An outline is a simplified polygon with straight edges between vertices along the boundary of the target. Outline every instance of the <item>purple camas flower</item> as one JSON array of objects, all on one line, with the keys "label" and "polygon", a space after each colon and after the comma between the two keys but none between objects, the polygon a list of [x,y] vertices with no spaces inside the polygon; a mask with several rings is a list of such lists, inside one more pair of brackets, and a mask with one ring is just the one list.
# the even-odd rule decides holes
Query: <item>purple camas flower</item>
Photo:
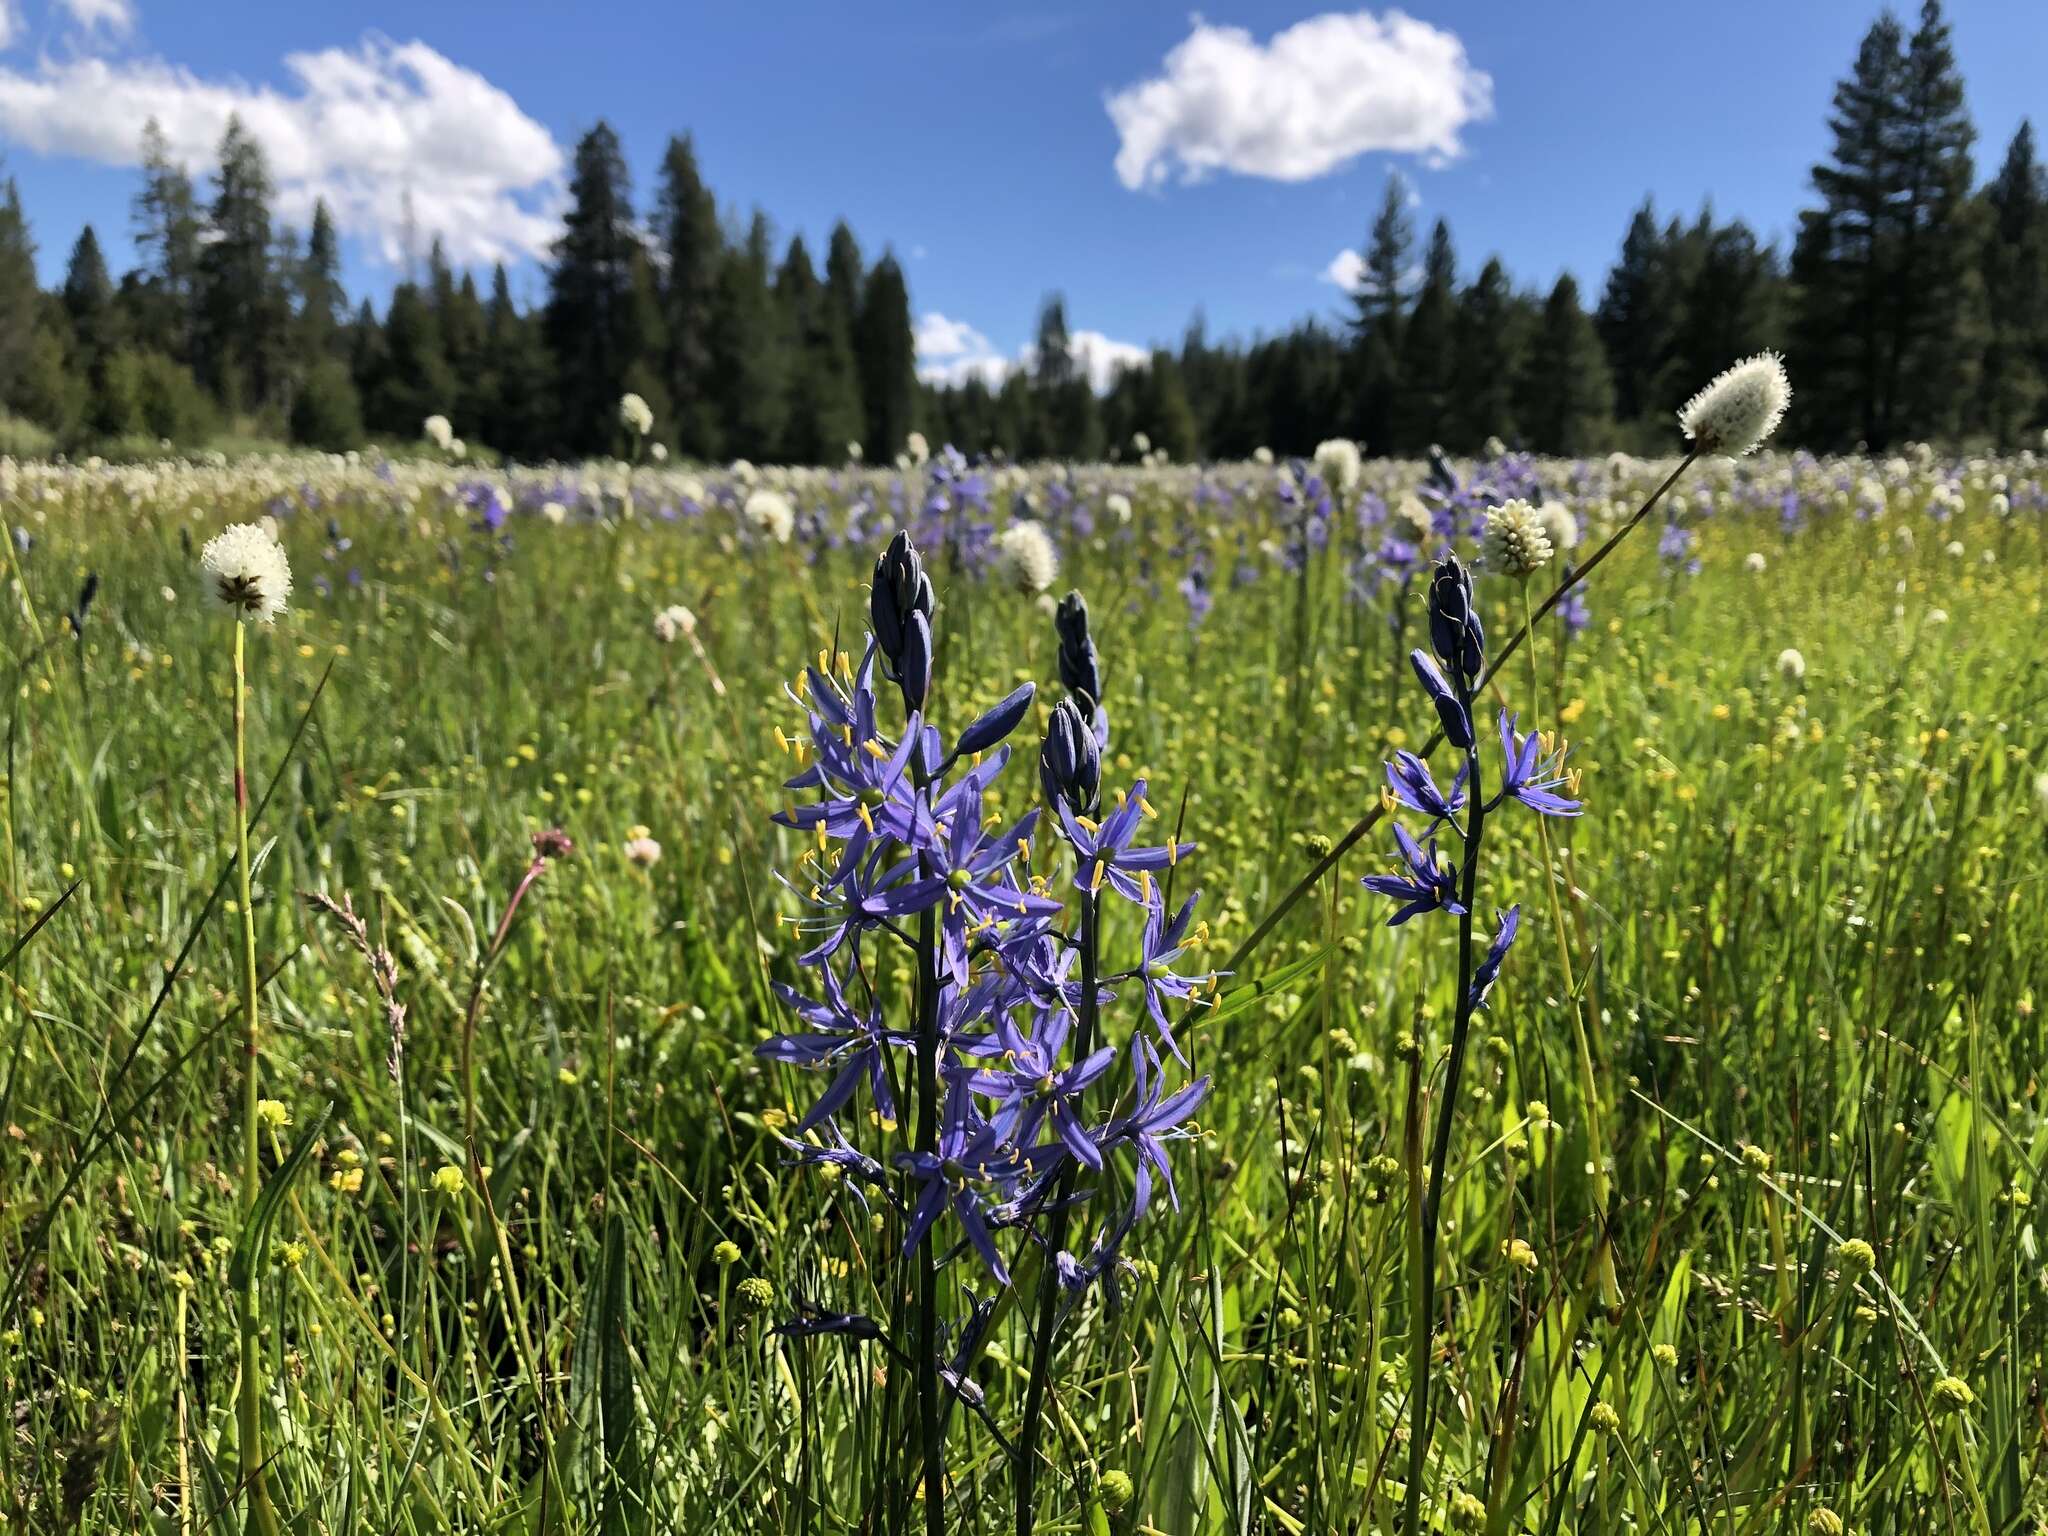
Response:
[{"label": "purple camas flower", "polygon": [[[1160,1181],[1172,1188],[1166,1153],[1206,1091],[1206,1081],[1174,1088],[1163,1076],[1149,1034],[1185,1060],[1168,1021],[1171,1007],[1198,1007],[1212,978],[1185,963],[1197,944],[1193,897],[1169,912],[1156,878],[1194,850],[1192,843],[1141,844],[1146,785],[1139,780],[1101,817],[1100,665],[1078,596],[1062,609],[1060,675],[1070,694],[1055,707],[1038,759],[1040,781],[1053,811],[1054,859],[1073,862],[1072,884],[1032,869],[1039,810],[998,821],[989,806],[1013,754],[1005,741],[1029,713],[1035,691],[1023,686],[962,730],[950,749],[921,712],[928,689],[934,591],[914,545],[899,533],[877,561],[869,609],[875,631],[858,664],[822,658],[788,694],[804,718],[801,731],[781,738],[801,766],[785,783],[794,802],[773,817],[805,838],[798,867],[781,880],[806,911],[788,921],[807,938],[797,963],[818,973],[815,985],[775,984],[794,1021],[755,1053],[823,1085],[781,1140],[796,1161],[836,1169],[849,1196],[884,1202],[902,1252],[973,1253],[999,1284],[1024,1245],[1060,1249],[1068,1206],[1085,1197],[1110,1212],[1086,1262],[1054,1252],[1057,1273],[1101,1279]],[[1134,904],[1143,918],[1137,965],[1105,975],[1076,963],[1098,940],[1092,914],[1068,926],[1070,906],[1088,915],[1109,898]],[[893,946],[919,947],[923,1014],[894,1016],[898,1002],[880,986]],[[792,1336],[876,1337],[868,1322],[820,1301],[787,1327]],[[935,1051],[936,1114],[913,1144],[904,1126],[925,1051]],[[971,1384],[973,1313],[941,1374],[963,1401]],[[883,672],[899,683],[906,706],[900,733],[883,727],[875,689]],[[1105,1022],[1121,992],[1150,1027],[1145,1039]],[[1138,1095],[1119,1114],[1110,1085],[1128,1054]],[[952,466],[934,480],[958,496],[966,478]]]},{"label": "purple camas flower", "polygon": [[1573,787],[1573,777],[1562,768],[1567,749],[1561,746],[1547,755],[1540,755],[1544,749],[1537,733],[1520,734],[1514,729],[1519,717],[1501,709],[1498,723],[1504,766],[1499,799],[1512,798],[1543,815],[1569,817],[1581,815],[1582,802],[1555,794],[1559,787]]},{"label": "purple camas flower", "polygon": [[1406,871],[1364,877],[1364,887],[1402,903],[1388,924],[1396,927],[1421,914],[1437,910],[1460,915],[1466,910],[1456,899],[1456,871],[1440,862],[1434,837],[1422,846],[1397,822],[1392,830]]}]

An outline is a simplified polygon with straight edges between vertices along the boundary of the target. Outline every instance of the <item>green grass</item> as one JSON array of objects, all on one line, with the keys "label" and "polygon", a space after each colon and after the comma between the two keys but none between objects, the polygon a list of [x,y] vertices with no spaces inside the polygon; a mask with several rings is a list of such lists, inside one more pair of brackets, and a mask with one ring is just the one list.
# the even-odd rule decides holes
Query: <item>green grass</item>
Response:
[{"label": "green grass", "polygon": [[[272,1490],[291,1531],[859,1531],[885,1440],[877,1352],[768,1335],[799,1299],[876,1312],[890,1244],[844,1191],[784,1165],[771,1136],[813,1088],[749,1054],[780,1022],[769,981],[795,978],[789,902],[769,876],[801,850],[767,822],[790,766],[773,737],[802,723],[780,684],[822,646],[854,647],[873,548],[753,547],[730,511],[614,527],[519,520],[487,583],[485,540],[435,493],[309,466],[324,505],[286,521],[298,600],[250,649],[254,832],[264,1040],[259,1085],[292,1119],[265,1137],[273,1222],[260,1251]],[[1525,929],[1466,1065],[1440,1249],[1437,1414],[1423,1507],[1432,1529],[1471,1493],[1504,1531],[1802,1531],[1823,1507],[1855,1531],[2031,1532],[2044,1517],[2042,1185],[2048,715],[2041,510],[1993,513],[1988,475],[2024,464],[1964,466],[1960,513],[1932,519],[1933,469],[1779,462],[1809,497],[1804,530],[1735,506],[1727,471],[1695,470],[1729,505],[1699,523],[1700,575],[1667,575],[1647,527],[1595,576],[1592,627],[1560,649],[1553,629],[1499,680],[1514,708],[1570,735],[1590,807],[1555,844],[1611,1169],[1619,1308],[1599,1306],[1585,1102],[1534,826],[1505,816],[1488,828],[1484,899],[1524,903]],[[241,1096],[228,620],[200,600],[196,545],[300,481],[251,471],[28,472],[6,514],[35,537],[0,619],[13,677],[3,855],[11,940],[72,894],[11,960],[0,1024],[1,1530],[241,1531],[235,1415]],[[1139,1229],[1120,1309],[1091,1302],[1061,1350],[1039,1530],[1103,1533],[1393,1530],[1406,1463],[1409,1115],[1441,1071],[1456,960],[1449,927],[1394,930],[1357,880],[1389,854],[1380,828],[1225,985],[1284,983],[1186,1037],[1217,1086],[1177,1164],[1182,1206]],[[1429,728],[1381,604],[1347,604],[1333,554],[1297,583],[1258,547],[1286,535],[1268,496],[1217,514],[1178,472],[1117,476],[1138,507],[1132,529],[1058,541],[1095,614],[1116,738],[1106,780],[1148,773],[1164,817],[1184,816],[1218,962],[1379,797],[1381,758]],[[938,709],[956,727],[1023,677],[1052,682],[1052,627],[1035,602],[933,559],[943,613]],[[578,845],[524,901],[476,1003],[476,1125],[489,1192],[435,1183],[464,1159],[463,1031],[484,956],[541,828],[561,824]],[[952,1528],[1008,1532],[1011,1477],[992,1436],[954,1416]],[[348,897],[396,962],[402,1052],[365,960],[304,892]],[[1029,1347],[1012,1313],[980,1369],[992,1419],[1014,1433]],[[1176,589],[1191,541],[1215,556],[1215,612],[1194,631]],[[1864,472],[1888,478],[1892,514],[1865,523],[1835,501]],[[695,611],[704,658],[649,627],[671,601]],[[1520,598],[1496,577],[1480,585],[1490,633],[1512,632]],[[1628,509],[1555,468],[1594,525]],[[63,620],[88,570],[102,582],[80,639]],[[636,824],[666,850],[644,871],[620,851]],[[1037,788],[1022,762],[1001,785],[1012,815]],[[1967,1411],[1939,1411],[1942,1377],[1970,1385]],[[1843,1239],[1871,1244],[1872,1274],[1839,1261]],[[330,513],[354,547],[324,558]]]}]

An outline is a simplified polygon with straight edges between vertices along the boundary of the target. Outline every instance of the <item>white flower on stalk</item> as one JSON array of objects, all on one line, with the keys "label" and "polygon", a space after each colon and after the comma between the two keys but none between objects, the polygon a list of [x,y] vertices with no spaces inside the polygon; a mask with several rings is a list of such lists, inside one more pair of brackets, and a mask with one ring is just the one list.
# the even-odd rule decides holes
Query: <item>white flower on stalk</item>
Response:
[{"label": "white flower on stalk", "polygon": [[1750,453],[1773,432],[1785,414],[1792,392],[1781,358],[1774,352],[1765,352],[1738,363],[1720,374],[1687,402],[1677,415],[1686,437],[1695,443],[1698,451],[1740,457]]},{"label": "white flower on stalk", "polygon": [[1131,440],[1131,446],[1141,457],[1150,453],[1152,445],[1148,435],[1142,431],[1133,433]]},{"label": "white flower on stalk", "polygon": [[1508,450],[1506,444],[1497,436],[1489,436],[1482,447],[1485,458],[1492,460],[1497,460],[1506,456]]},{"label": "white flower on stalk", "polygon": [[235,611],[237,616],[268,624],[285,610],[292,588],[292,577],[287,556],[273,534],[262,525],[247,523],[232,525],[209,541],[202,550],[201,565],[209,589],[222,604]]},{"label": "white flower on stalk", "polygon": [[649,834],[645,828],[635,827],[622,845],[622,851],[629,862],[643,869],[652,867],[662,856],[662,845]]},{"label": "white flower on stalk", "polygon": [[451,423],[445,415],[433,414],[425,418],[422,425],[423,437],[442,452],[448,451],[453,438]]},{"label": "white flower on stalk", "polygon": [[674,604],[658,612],[653,621],[653,630],[657,638],[664,644],[671,644],[678,638],[694,634],[697,623],[694,613],[683,605]]},{"label": "white flower on stalk", "polygon": [[1548,501],[1536,509],[1536,514],[1554,554],[1561,556],[1576,547],[1581,537],[1578,520],[1562,501]]},{"label": "white flower on stalk", "polygon": [[1270,447],[1259,445],[1253,452],[1252,461],[1262,467],[1270,467],[1274,462],[1274,454]]},{"label": "white flower on stalk", "polygon": [[1105,500],[1105,509],[1119,524],[1127,524],[1132,520],[1133,510],[1129,497],[1120,492],[1111,492]]},{"label": "white flower on stalk", "polygon": [[1516,578],[1525,578],[1549,563],[1554,551],[1541,517],[1526,500],[1517,498],[1488,510],[1481,546],[1483,559],[1488,565]]},{"label": "white flower on stalk", "polygon": [[628,392],[621,397],[619,404],[619,417],[625,428],[643,438],[651,431],[654,419],[651,408],[643,397],[636,393]]},{"label": "white flower on stalk", "polygon": [[921,467],[929,460],[930,454],[929,444],[923,433],[913,430],[907,436],[905,444],[905,454],[913,467]]},{"label": "white flower on stalk", "polygon": [[452,438],[446,446],[449,454],[454,458],[460,460],[466,458],[467,451],[466,442],[460,438]]},{"label": "white flower on stalk", "polygon": [[851,463],[858,464],[862,462],[864,457],[864,451],[861,443],[857,441],[849,441],[846,447],[846,456]]},{"label": "white flower on stalk", "polygon": [[794,528],[795,512],[788,498],[780,492],[769,488],[752,491],[743,505],[743,516],[754,529],[779,544],[789,542]]},{"label": "white flower on stalk", "polygon": [[654,463],[664,463],[668,457],[668,450],[665,444],[657,442],[650,449],[650,456]]},{"label": "white flower on stalk", "polygon": [[1362,473],[1362,454],[1358,444],[1347,438],[1333,438],[1318,444],[1313,455],[1314,468],[1327,486],[1340,492],[1348,492],[1355,487]]},{"label": "white flower on stalk", "polygon": [[1802,653],[1795,648],[1788,647],[1781,651],[1777,659],[1777,670],[1786,678],[1796,681],[1803,680],[1806,672],[1806,663]]},{"label": "white flower on stalk", "polygon": [[1926,615],[1926,623],[1930,625],[1946,625],[1949,621],[1949,615],[1945,609],[1937,607],[1929,609]]},{"label": "white flower on stalk", "polygon": [[1961,558],[1966,552],[1964,544],[1959,540],[1951,540],[1945,547],[1945,553],[1951,558]]},{"label": "white flower on stalk", "polygon": [[1745,569],[1752,574],[1763,574],[1767,568],[1767,559],[1762,553],[1752,551],[1745,559]]},{"label": "white flower on stalk", "polygon": [[543,519],[552,525],[562,525],[567,519],[567,508],[558,500],[549,500],[542,505],[541,512]]},{"label": "white flower on stalk", "polygon": [[1057,578],[1059,570],[1058,552],[1042,524],[1031,520],[1020,520],[1007,526],[996,538],[999,560],[1005,579],[1020,591],[1029,594],[1044,593]]},{"label": "white flower on stalk", "polygon": [[1427,506],[1415,495],[1411,493],[1403,496],[1390,516],[1395,532],[1407,542],[1419,545],[1426,544],[1435,533],[1434,518]]}]

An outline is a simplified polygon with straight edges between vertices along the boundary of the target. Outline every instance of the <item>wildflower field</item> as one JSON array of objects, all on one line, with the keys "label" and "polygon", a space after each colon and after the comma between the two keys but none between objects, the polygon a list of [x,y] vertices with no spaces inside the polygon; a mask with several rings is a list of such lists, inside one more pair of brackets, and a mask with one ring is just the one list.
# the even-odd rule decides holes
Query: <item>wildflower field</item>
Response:
[{"label": "wildflower field", "polygon": [[6,985],[0,1043],[0,1530],[32,1532],[1538,1532],[2033,1532],[2048,1511],[2040,1198],[2048,743],[2042,462],[1939,455],[1383,462],[1331,444],[1313,462],[992,466],[918,446],[895,464],[798,471],[615,463],[501,473],[436,457],[7,465]]}]

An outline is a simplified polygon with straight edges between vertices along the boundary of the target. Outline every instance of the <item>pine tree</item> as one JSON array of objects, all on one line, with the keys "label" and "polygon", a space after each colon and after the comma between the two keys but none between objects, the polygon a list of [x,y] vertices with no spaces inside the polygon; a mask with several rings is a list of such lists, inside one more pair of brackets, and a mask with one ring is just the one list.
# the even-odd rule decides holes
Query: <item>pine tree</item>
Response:
[{"label": "pine tree", "polygon": [[301,357],[308,360],[337,354],[347,299],[341,283],[338,235],[327,203],[317,199],[308,242],[297,276],[298,320],[298,345]]},{"label": "pine tree", "polygon": [[663,258],[662,307],[667,344],[663,372],[674,418],[673,437],[680,452],[705,461],[717,457],[721,446],[721,412],[714,372],[713,329],[726,253],[715,201],[699,174],[690,137],[670,139],[664,158],[655,219],[655,237]]},{"label": "pine tree", "polygon": [[1911,436],[1948,435],[1960,426],[1962,403],[1973,396],[1982,342],[1982,297],[1977,275],[1976,224],[1969,200],[1972,134],[1940,5],[1928,0],[1910,42],[1895,17],[1885,14],[1866,33],[1850,76],[1837,85],[1830,122],[1832,158],[1812,170],[1822,207],[1803,211],[1793,257],[1796,353],[1801,386],[1794,405],[1807,439],[1838,447],[1859,439],[1878,449]]},{"label": "pine tree", "polygon": [[575,150],[563,233],[554,244],[544,331],[557,367],[557,449],[568,454],[591,455],[614,451],[619,445],[618,404],[640,355],[641,337],[636,332],[635,260],[641,245],[633,224],[630,181],[618,137],[602,120],[581,138]]},{"label": "pine tree", "polygon": [[1074,353],[1063,297],[1055,292],[1042,305],[1032,359],[1033,416],[1022,451],[1029,458],[1094,459],[1104,449],[1100,414],[1090,379],[1080,358]]},{"label": "pine tree", "polygon": [[1612,395],[1604,353],[1591,320],[1582,309],[1576,281],[1568,274],[1559,278],[1545,302],[1527,356],[1518,411],[1531,447],[1543,453],[1581,455],[1598,450],[1611,423]]},{"label": "pine tree", "polygon": [[720,383],[724,452],[754,460],[772,457],[781,439],[787,415],[788,359],[770,276],[771,231],[765,214],[756,212],[744,243],[728,249],[724,258],[712,326],[713,369]]},{"label": "pine tree", "polygon": [[536,458],[546,452],[549,431],[548,414],[553,375],[537,318],[520,313],[513,300],[503,263],[495,265],[485,319],[483,413],[475,429],[482,440],[510,458]]},{"label": "pine tree", "polygon": [[1691,237],[1667,368],[1655,378],[1656,393],[1645,401],[1644,417],[1656,426],[1656,442],[1673,447],[1671,415],[1694,388],[1738,360],[1764,349],[1782,347],[1783,280],[1775,251],[1761,244],[1743,221],[1715,225],[1709,212],[1703,214]]},{"label": "pine tree", "polygon": [[867,427],[864,443],[871,458],[885,459],[900,451],[914,425],[912,411],[917,395],[915,353],[907,287],[900,267],[892,254],[886,252],[867,278],[856,335],[856,348]]},{"label": "pine tree", "polygon": [[199,252],[198,351],[203,379],[231,411],[281,405],[286,343],[284,332],[285,305],[272,264],[271,185],[262,149],[236,116],[230,116],[222,138],[208,219],[208,237]]},{"label": "pine tree", "polygon": [[145,126],[142,141],[143,184],[132,203],[131,226],[143,273],[143,301],[136,306],[138,340],[182,362],[192,362],[201,248],[201,228],[192,181],[184,168],[171,160],[168,142],[154,117]]},{"label": "pine tree", "polygon": [[[372,428],[407,441],[417,439],[427,416],[451,413],[459,384],[443,350],[438,322],[428,293],[409,281],[395,287],[382,328],[381,364],[366,393]],[[468,433],[471,424],[457,417],[451,417],[457,434]]]},{"label": "pine tree", "polygon": [[[866,281],[864,259],[856,238],[848,225],[842,220],[835,224],[829,240],[825,272],[828,314],[844,338],[850,356],[858,329]],[[864,405],[860,398],[857,366],[852,380],[857,413],[864,424],[866,417]]]},{"label": "pine tree", "polygon": [[2023,120],[2011,141],[2000,170],[1983,192],[1985,236],[1982,276],[1987,309],[1994,319],[1986,345],[1975,416],[1996,447],[2009,449],[2019,444],[2023,433],[2037,421],[2048,376],[2048,175],[2037,160],[2031,123]]},{"label": "pine tree", "polygon": [[1467,454],[1479,451],[1489,436],[1512,442],[1518,435],[1514,412],[1517,380],[1521,370],[1521,328],[1517,322],[1512,285],[1499,258],[1492,256],[1460,296],[1455,321],[1455,355],[1450,421],[1443,438],[1447,446]]},{"label": "pine tree", "polygon": [[792,240],[776,282],[776,296],[787,340],[791,367],[790,408],[781,455],[791,463],[838,463],[865,429],[854,380],[854,361],[846,332],[834,308],[829,286],[819,283],[801,236]]},{"label": "pine tree", "polygon": [[69,256],[61,296],[79,358],[88,369],[96,372],[118,343],[114,290],[93,226],[85,224]]},{"label": "pine tree", "polygon": [[1616,418],[1626,422],[1636,422],[1664,408],[1664,382],[1679,321],[1679,289],[1672,248],[1657,223],[1653,203],[1647,198],[1631,219],[1618,263],[1610,270],[1595,320],[1612,377]]},{"label": "pine tree", "polygon": [[1446,435],[1455,373],[1454,341],[1457,304],[1456,261],[1448,224],[1440,218],[1434,225],[1425,257],[1423,281],[1400,337],[1398,372],[1400,387],[1393,414],[1392,434],[1384,446],[1398,452],[1417,454]]},{"label": "pine tree", "polygon": [[1353,297],[1351,374],[1352,434],[1369,446],[1385,442],[1393,428],[1395,405],[1400,384],[1399,357],[1413,230],[1407,211],[1407,184],[1397,175],[1391,175],[1370,235],[1360,281]]}]

